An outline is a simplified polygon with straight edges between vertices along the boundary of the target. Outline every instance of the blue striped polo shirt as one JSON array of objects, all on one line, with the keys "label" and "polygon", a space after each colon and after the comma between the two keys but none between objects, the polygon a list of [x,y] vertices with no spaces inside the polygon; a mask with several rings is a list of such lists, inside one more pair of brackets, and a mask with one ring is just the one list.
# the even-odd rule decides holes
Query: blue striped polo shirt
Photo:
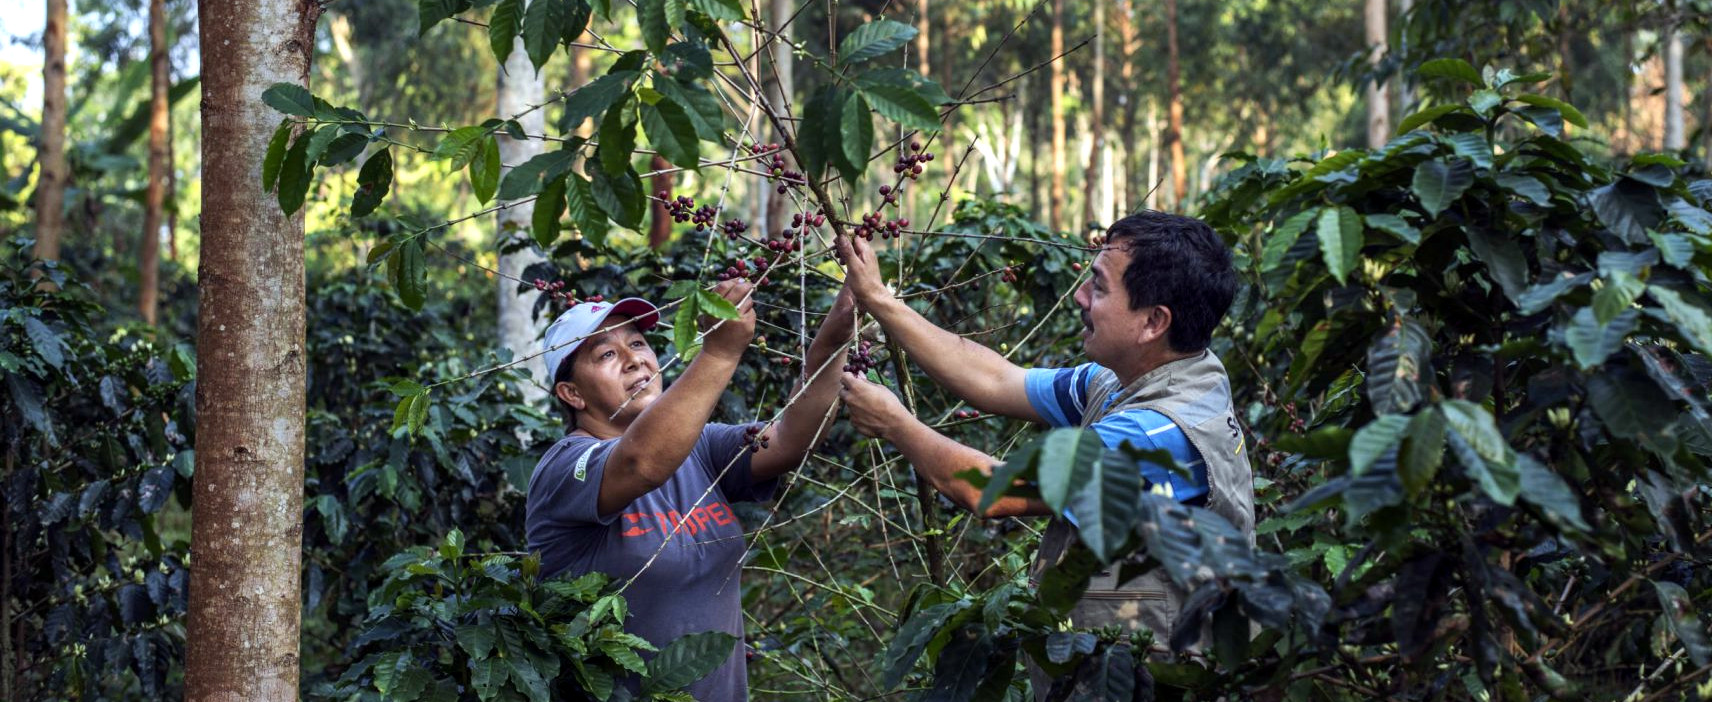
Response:
[{"label": "blue striped polo shirt", "polygon": [[[1168,451],[1179,465],[1187,469],[1193,476],[1189,479],[1151,462],[1141,462],[1140,467],[1146,490],[1160,485],[1171,498],[1186,504],[1204,505],[1209,488],[1206,465],[1183,431],[1162,413],[1147,409],[1128,409],[1106,416],[1090,426],[1108,448],[1116,448],[1126,440],[1139,449]],[[1053,427],[1079,427],[1085,415],[1088,387],[1095,374],[1104,369],[1096,363],[1086,363],[1073,368],[1061,369],[1029,369],[1025,376],[1025,386],[1030,405]],[[1117,399],[1115,393],[1107,402]]]}]

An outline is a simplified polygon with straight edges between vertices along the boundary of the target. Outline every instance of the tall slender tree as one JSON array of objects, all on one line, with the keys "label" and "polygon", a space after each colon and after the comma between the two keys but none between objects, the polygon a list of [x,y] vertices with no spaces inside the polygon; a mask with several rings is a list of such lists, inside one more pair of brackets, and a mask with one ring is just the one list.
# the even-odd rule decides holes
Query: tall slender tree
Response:
[{"label": "tall slender tree", "polygon": [[1165,0],[1167,32],[1167,67],[1168,123],[1164,141],[1170,152],[1169,156],[1174,199],[1173,207],[1180,210],[1187,195],[1187,179],[1182,132],[1183,109],[1180,82],[1180,68],[1177,23],[1177,0]]},{"label": "tall slender tree", "polygon": [[305,0],[251,0],[247,2],[205,2],[200,7],[201,66],[212,67],[202,80],[203,178],[215,186],[202,189],[202,242],[199,275],[197,418],[193,488],[192,561],[185,668],[187,701],[206,702],[294,700],[298,699],[306,366],[303,213],[287,217],[262,185],[261,166],[279,115],[260,98],[276,82],[306,87],[319,5]]},{"label": "tall slender tree", "polygon": [[65,132],[67,115],[65,66],[67,6],[66,0],[47,0],[44,35],[43,106],[38,153],[39,169],[35,193],[36,239],[35,256],[45,260],[56,260],[60,257],[63,223],[64,194],[69,173],[65,153]]},{"label": "tall slender tree", "polygon": [[[1391,130],[1390,106],[1390,93],[1387,82],[1376,76],[1368,84],[1366,92],[1367,106],[1367,140],[1369,148],[1378,148],[1384,145],[1389,138]],[[1387,48],[1387,0],[1365,0],[1365,38],[1369,53],[1368,58],[1370,67],[1376,68],[1383,59]]]},{"label": "tall slender tree", "polygon": [[166,27],[165,0],[151,0],[149,8],[151,83],[150,121],[148,147],[148,167],[143,226],[139,239],[139,272],[140,282],[139,311],[145,323],[154,324],[157,316],[159,259],[161,246],[160,231],[164,220],[165,198],[169,165],[167,144],[169,117],[168,93],[170,81]]},{"label": "tall slender tree", "polygon": [[[497,300],[498,322],[501,341],[517,359],[532,354],[536,348],[543,325],[533,312],[540,291],[519,288],[528,268],[545,260],[529,234],[534,211],[533,202],[512,204],[498,213],[496,241],[499,247]],[[532,108],[543,102],[544,81],[531,63],[519,37],[513,39],[513,47],[497,76],[496,111],[501,118],[519,116],[518,123],[527,135],[541,135],[545,128],[544,111]],[[506,171],[542,152],[542,142],[534,138],[516,139],[500,134],[498,140],[502,170]],[[523,364],[535,382],[519,382],[519,389],[527,402],[536,403],[546,399],[545,387],[550,381],[543,361],[538,356]],[[522,246],[509,253],[503,250],[517,244]]]},{"label": "tall slender tree", "polygon": [[1122,203],[1118,214],[1126,213],[1135,207],[1135,174],[1136,160],[1140,150],[1135,130],[1137,107],[1134,58],[1139,52],[1139,33],[1136,28],[1137,23],[1131,15],[1135,10],[1135,0],[1119,0],[1117,19],[1119,42],[1119,92],[1117,104],[1121,114],[1119,133],[1116,140],[1122,151],[1121,168],[1117,169],[1121,179],[1119,199]]},{"label": "tall slender tree", "polygon": [[1683,46],[1677,3],[1672,2],[1667,5],[1667,14],[1662,40],[1664,52],[1665,82],[1664,148],[1668,151],[1679,151],[1686,148],[1686,132],[1685,128]]},{"label": "tall slender tree", "polygon": [[1051,57],[1049,87],[1052,129],[1050,181],[1049,228],[1055,232],[1061,231],[1065,223],[1066,175],[1066,121],[1064,99],[1065,86],[1064,63],[1060,56],[1063,52],[1064,0],[1053,0],[1053,13],[1051,29]]},{"label": "tall slender tree", "polygon": [[1089,123],[1089,131],[1091,144],[1083,189],[1084,195],[1083,229],[1100,222],[1104,212],[1105,176],[1102,171],[1102,162],[1106,152],[1104,123],[1105,113],[1105,10],[1108,0],[1094,0],[1095,53],[1091,75],[1091,115]]}]

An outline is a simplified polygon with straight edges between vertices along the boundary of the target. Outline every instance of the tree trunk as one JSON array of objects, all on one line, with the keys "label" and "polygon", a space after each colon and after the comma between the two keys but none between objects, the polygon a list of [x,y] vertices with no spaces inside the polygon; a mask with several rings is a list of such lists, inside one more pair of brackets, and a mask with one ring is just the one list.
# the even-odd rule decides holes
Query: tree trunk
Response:
[{"label": "tree trunk", "polygon": [[[1413,112],[1415,100],[1414,87],[1407,72],[1400,72],[1397,78],[1397,105],[1401,114],[1407,115]],[[1399,36],[1400,51],[1407,57],[1410,50],[1407,27],[1412,18],[1411,14],[1414,7],[1414,0],[1398,0]]]},{"label": "tree trunk", "polygon": [[[1573,36],[1568,6],[1569,2],[1560,2],[1557,11],[1558,69],[1558,83],[1564,101],[1573,103],[1573,75],[1571,69],[1571,45]],[[1566,132],[1570,125],[1565,123]]]},{"label": "tree trunk", "polygon": [[1105,106],[1105,8],[1109,0],[1094,0],[1095,55],[1093,69],[1091,73],[1091,114],[1089,122],[1090,147],[1088,165],[1083,188],[1085,192],[1084,213],[1081,236],[1087,236],[1089,227],[1103,224],[1106,192],[1102,163],[1106,153],[1104,134]]},{"label": "tree trunk", "polygon": [[1147,129],[1150,144],[1146,184],[1148,189],[1145,197],[1147,209],[1158,210],[1158,191],[1160,184],[1160,157],[1164,139],[1160,134],[1157,115],[1157,105],[1150,101],[1148,110]]},{"label": "tree trunk", "polygon": [[[513,253],[501,253],[498,260],[497,300],[499,334],[502,344],[511,350],[515,359],[535,353],[543,325],[535,317],[534,308],[540,292],[530,287],[520,292],[518,279],[530,280],[525,271],[531,266],[546,260],[533,243],[530,231],[534,208],[531,201],[498,212],[496,241],[501,249],[514,240],[526,245]],[[544,101],[544,82],[530,62],[519,38],[514,40],[513,48],[497,78],[496,115],[507,120]],[[502,168],[505,172],[542,152],[542,142],[534,139],[514,140],[502,133],[498,138]],[[519,382],[518,387],[526,402],[533,404],[547,399],[543,388],[551,382],[544,362],[538,356],[523,364],[535,382]],[[537,109],[517,119],[523,131],[531,135],[543,134],[545,128],[544,111]]]},{"label": "tree trunk", "polygon": [[197,423],[193,488],[192,564],[187,635],[186,699],[192,702],[268,700],[291,701],[298,699],[305,395],[305,286],[303,213],[285,217],[274,197],[263,190],[259,171],[280,114],[261,101],[263,91],[277,82],[306,87],[319,8],[312,0],[255,0],[243,3],[208,2],[200,5],[201,65],[220,69],[206,71],[202,81],[203,177],[214,186],[202,190],[202,241],[199,276]]},{"label": "tree trunk", "polygon": [[[1367,86],[1366,94],[1368,111],[1367,128],[1367,140],[1369,148],[1378,149],[1388,141],[1391,129],[1390,108],[1390,97],[1387,82],[1376,77]],[[1375,67],[1382,61],[1387,49],[1387,0],[1365,0],[1365,17],[1366,43],[1369,49],[1369,65]]]},{"label": "tree trunk", "polygon": [[170,78],[167,51],[164,0],[151,0],[149,8],[150,25],[152,88],[148,150],[149,158],[143,227],[139,241],[139,270],[140,284],[139,311],[146,324],[156,324],[158,301],[158,280],[161,226],[163,221],[168,163],[167,141],[169,117],[168,93]]},{"label": "tree trunk", "polygon": [[931,66],[929,54],[929,35],[930,31],[929,8],[929,0],[916,0],[916,18],[918,33],[915,40],[915,49],[917,53],[917,69],[920,74],[925,77],[930,75]]},{"label": "tree trunk", "polygon": [[[1703,160],[1707,163],[1712,163],[1712,92],[1702,92],[1705,96],[1702,100],[1705,104],[1706,109],[1705,118],[1700,126],[1702,135],[1704,153]],[[1708,63],[1707,79],[1703,86],[1702,91],[1712,91],[1712,63]],[[1705,48],[1709,55],[1712,55],[1712,37],[1708,37],[1705,41]]]},{"label": "tree trunk", "polygon": [[67,112],[65,67],[67,0],[47,0],[44,36],[43,105],[38,159],[40,164],[35,195],[36,221],[36,257],[45,260],[59,260],[64,218],[64,195],[68,173],[64,143]]},{"label": "tree trunk", "polygon": [[1120,129],[1117,140],[1122,149],[1123,156],[1119,162],[1123,165],[1115,175],[1121,174],[1121,207],[1117,210],[1121,213],[1131,212],[1134,207],[1136,179],[1132,171],[1138,151],[1135,147],[1139,142],[1135,137],[1136,104],[1134,85],[1134,57],[1138,54],[1139,38],[1131,13],[1135,10],[1133,0],[1121,0],[1117,19],[1120,42],[1120,72],[1118,104],[1121,116]]},{"label": "tree trunk", "polygon": [[[657,250],[662,249],[670,242],[673,222],[664,200],[654,200],[650,207],[650,223],[648,237],[650,247]],[[666,192],[670,196],[675,185],[675,173],[668,172],[653,176],[650,180],[650,193]],[[674,166],[663,157],[657,154],[651,160],[650,169],[656,171],[666,171]]]},{"label": "tree trunk", "polygon": [[[1683,44],[1677,19],[1673,16],[1667,20],[1663,41],[1665,50],[1665,114],[1664,147],[1666,151],[1677,152],[1686,148],[1683,72]],[[1671,11],[1677,9],[1672,2]]]},{"label": "tree trunk", "polygon": [[1064,208],[1067,191],[1065,180],[1066,164],[1066,127],[1064,99],[1065,84],[1063,58],[1058,58],[1063,52],[1064,0],[1053,0],[1050,56],[1054,57],[1050,66],[1049,93],[1052,129],[1049,212],[1049,229],[1055,233],[1062,232],[1065,222]]},{"label": "tree trunk", "polygon": [[[775,40],[768,55],[773,64],[772,79],[768,84],[772,92],[767,98],[776,112],[785,113],[794,93],[794,49],[784,41]],[[760,187],[767,194],[763,235],[770,238],[780,237],[788,222],[792,205],[790,194],[779,194],[762,182]],[[790,20],[796,9],[792,0],[770,0],[767,4],[770,12],[769,27],[780,34],[783,39],[793,36]],[[776,135],[774,142],[784,144],[784,135]]]},{"label": "tree trunk", "polygon": [[1186,168],[1182,138],[1182,126],[1183,110],[1179,77],[1179,50],[1177,32],[1177,0],[1165,0],[1167,31],[1167,53],[1168,126],[1164,140],[1170,151],[1170,165],[1174,199],[1173,208],[1182,211],[1183,201],[1187,195]]}]

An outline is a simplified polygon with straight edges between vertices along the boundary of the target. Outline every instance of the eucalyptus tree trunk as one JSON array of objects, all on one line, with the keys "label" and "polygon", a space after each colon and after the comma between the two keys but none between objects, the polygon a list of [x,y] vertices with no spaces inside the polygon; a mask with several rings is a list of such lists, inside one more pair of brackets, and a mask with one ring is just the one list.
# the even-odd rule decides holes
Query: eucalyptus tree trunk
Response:
[{"label": "eucalyptus tree trunk", "polygon": [[[661,200],[654,200],[650,206],[650,219],[648,235],[649,246],[657,250],[662,249],[670,242],[673,222],[665,202]],[[650,178],[650,193],[671,193],[675,186],[676,176],[672,164],[663,157],[657,154],[652,157],[649,168],[659,173]]]},{"label": "eucalyptus tree trunk", "polygon": [[1167,65],[1168,125],[1164,140],[1170,152],[1170,165],[1174,199],[1172,207],[1181,211],[1187,194],[1187,178],[1182,133],[1183,110],[1180,85],[1179,51],[1177,31],[1177,0],[1165,0],[1167,31]]},{"label": "eucalyptus tree trunk", "polygon": [[149,6],[152,86],[148,148],[149,155],[144,217],[139,244],[139,270],[140,284],[139,311],[146,324],[155,324],[157,316],[159,259],[161,244],[160,232],[164,217],[167,172],[169,168],[167,144],[169,117],[168,94],[170,79],[167,50],[164,0],[151,0]]},{"label": "eucalyptus tree trunk", "polygon": [[38,156],[40,164],[35,195],[36,225],[35,257],[45,260],[59,260],[64,217],[64,195],[68,173],[64,143],[67,112],[65,67],[67,0],[47,0],[44,35],[43,106]]},{"label": "eucalyptus tree trunk", "polygon": [[[784,41],[794,35],[790,22],[796,9],[793,0],[769,0],[767,4],[770,14],[769,27],[779,34],[780,38],[772,43],[769,55],[773,66],[768,84],[772,91],[767,98],[777,112],[785,113],[794,93],[794,48]],[[791,202],[789,194],[779,194],[763,185],[762,189],[767,195],[765,235],[770,238],[780,236],[787,223]],[[775,141],[782,144],[785,138],[779,134]]]},{"label": "eucalyptus tree trunk", "polygon": [[192,702],[285,701],[298,699],[305,399],[305,302],[303,213],[287,217],[262,185],[261,166],[280,115],[260,100],[264,90],[278,82],[306,87],[320,6],[309,0],[252,0],[248,2],[208,2],[200,4],[201,64],[211,68],[202,79],[203,178],[214,186],[202,190],[202,239],[199,274],[197,417],[193,487],[192,560],[185,669],[186,699]]},{"label": "eucalyptus tree trunk", "polygon": [[[529,267],[546,260],[533,243],[530,231],[534,208],[532,201],[512,206],[498,212],[496,241],[499,246],[497,304],[500,341],[517,359],[530,355],[537,349],[542,323],[535,317],[534,308],[540,292],[532,288],[520,289],[519,280],[531,280],[524,273]],[[497,116],[503,120],[518,116],[518,123],[527,135],[541,135],[545,130],[544,112],[533,108],[543,102],[544,82],[529,60],[520,39],[514,39],[513,48],[498,75],[496,95]],[[502,134],[497,136],[503,172],[542,153],[542,142],[532,138],[516,140]],[[521,382],[517,385],[525,401],[533,404],[547,400],[544,388],[551,381],[544,363],[538,356],[524,363],[524,367],[535,382]],[[512,242],[521,242],[524,246],[511,253],[502,252]]]},{"label": "eucalyptus tree trunk", "polygon": [[[1683,72],[1683,44],[1677,17],[1668,18],[1663,40],[1665,72],[1665,123],[1664,148],[1668,151],[1679,151],[1686,148]],[[1673,2],[1672,10],[1676,9]]]},{"label": "eucalyptus tree trunk", "polygon": [[[1383,146],[1389,138],[1391,129],[1389,88],[1386,81],[1376,78],[1368,83],[1366,94],[1368,112],[1367,125],[1367,140],[1369,148],[1377,149]],[[1369,51],[1369,65],[1376,67],[1382,61],[1387,49],[1387,0],[1365,0],[1365,19],[1366,41]]]},{"label": "eucalyptus tree trunk", "polygon": [[[930,45],[930,31],[929,0],[915,0],[915,19],[918,32],[915,39],[916,60],[918,73],[924,77],[931,76]],[[922,205],[921,188],[911,188],[907,190],[908,205],[911,212],[919,212]]]},{"label": "eucalyptus tree trunk", "polygon": [[1121,113],[1120,129],[1117,139],[1123,155],[1119,162],[1123,164],[1116,175],[1121,174],[1121,195],[1117,199],[1122,203],[1116,210],[1121,215],[1134,209],[1136,179],[1132,171],[1139,151],[1135,131],[1137,106],[1134,78],[1134,57],[1138,54],[1139,38],[1135,22],[1131,15],[1135,8],[1135,0],[1120,0],[1117,19],[1120,44],[1119,56],[1120,66],[1118,106]]},{"label": "eucalyptus tree trunk", "polygon": [[1078,236],[1086,236],[1088,226],[1100,223],[1103,218],[1106,192],[1102,163],[1106,153],[1104,133],[1105,107],[1105,6],[1111,0],[1094,0],[1095,53],[1091,81],[1091,114],[1089,125],[1091,142],[1088,164],[1084,180],[1084,204],[1083,231]]},{"label": "eucalyptus tree trunk", "polygon": [[1066,174],[1066,127],[1064,99],[1065,85],[1063,58],[1058,58],[1063,52],[1064,0],[1053,0],[1050,56],[1054,57],[1050,66],[1049,93],[1052,128],[1049,211],[1049,228],[1054,232],[1060,232],[1065,224]]}]

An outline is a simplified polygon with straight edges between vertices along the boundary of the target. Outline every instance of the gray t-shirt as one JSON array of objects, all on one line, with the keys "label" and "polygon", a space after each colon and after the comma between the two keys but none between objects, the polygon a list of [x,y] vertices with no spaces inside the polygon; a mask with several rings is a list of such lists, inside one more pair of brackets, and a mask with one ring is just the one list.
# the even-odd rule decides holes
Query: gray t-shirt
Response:
[{"label": "gray t-shirt", "polygon": [[690,455],[667,482],[612,515],[598,515],[597,499],[607,457],[618,441],[568,435],[548,450],[532,474],[527,500],[526,529],[529,550],[541,553],[543,574],[577,576],[598,570],[618,580],[636,579],[624,593],[630,613],[625,629],[661,647],[684,635],[713,630],[725,631],[739,638],[725,664],[687,689],[698,701],[715,702],[746,699],[747,686],[739,580],[740,560],[744,552],[743,529],[729,503],[771,499],[777,480],[754,481],[744,427],[712,423],[704,428]]}]

